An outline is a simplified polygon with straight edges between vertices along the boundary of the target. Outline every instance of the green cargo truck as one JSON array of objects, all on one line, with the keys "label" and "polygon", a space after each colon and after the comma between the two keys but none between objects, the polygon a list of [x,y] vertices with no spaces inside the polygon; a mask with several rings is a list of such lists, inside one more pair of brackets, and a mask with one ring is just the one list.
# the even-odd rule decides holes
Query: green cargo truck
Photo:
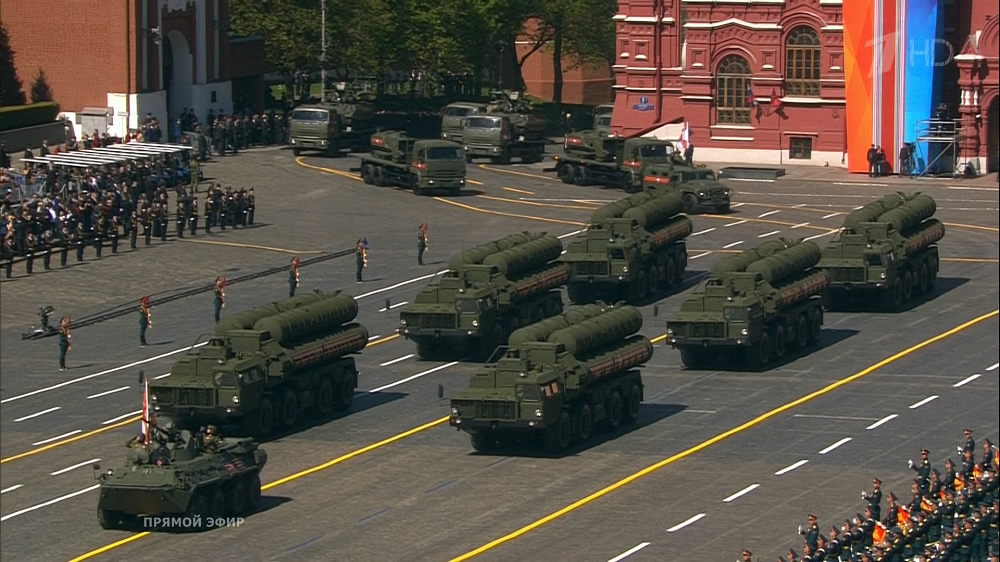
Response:
[{"label": "green cargo truck", "polygon": [[367,150],[370,135],[375,132],[374,120],[376,109],[375,104],[365,98],[366,94],[351,87],[346,82],[339,82],[335,88],[324,92],[320,103],[300,105],[294,109],[289,117],[289,140],[295,156],[301,155],[303,151],[318,151],[330,156],[337,156],[345,148],[360,152]]},{"label": "green cargo truck", "polygon": [[674,145],[668,141],[641,137],[627,138],[600,130],[586,130],[568,134],[564,141],[563,154],[554,156],[556,166],[547,170],[556,172],[565,184],[587,185],[594,184],[621,188],[628,193],[642,191],[645,171],[649,166],[668,162],[676,152]]},{"label": "green cargo truck", "polygon": [[396,131],[383,131],[371,136],[371,153],[361,156],[360,176],[366,184],[378,186],[396,185],[412,189],[414,194],[425,194],[437,190],[445,190],[456,195],[466,184],[466,165],[461,145],[453,142],[441,140],[423,140],[410,138],[405,133]]},{"label": "green cargo truck", "polygon": [[533,110],[530,104],[519,91],[494,92],[498,99],[487,106],[487,113],[471,115],[463,119],[462,140],[467,162],[471,163],[474,158],[484,157],[501,164],[509,164],[512,158],[520,158],[523,163],[541,162],[544,157],[546,120],[544,116]]}]

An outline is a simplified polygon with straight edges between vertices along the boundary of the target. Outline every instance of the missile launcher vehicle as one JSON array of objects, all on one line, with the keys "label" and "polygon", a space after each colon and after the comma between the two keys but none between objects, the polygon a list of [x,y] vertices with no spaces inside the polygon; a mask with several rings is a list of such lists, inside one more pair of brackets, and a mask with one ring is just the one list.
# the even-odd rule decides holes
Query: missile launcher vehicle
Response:
[{"label": "missile launcher vehicle", "polygon": [[378,186],[396,185],[409,188],[416,194],[426,194],[434,190],[445,190],[456,195],[466,184],[466,165],[461,145],[445,140],[421,140],[408,137],[405,133],[396,131],[381,131],[371,136],[371,153],[361,157],[360,176],[366,184]]},{"label": "missile launcher vehicle", "polygon": [[564,141],[563,154],[554,156],[556,163],[554,170],[565,184],[587,185],[594,184],[620,188],[629,193],[642,191],[646,168],[658,164],[666,164],[677,152],[672,142],[642,137],[627,138],[604,130],[592,129],[567,134]]},{"label": "missile launcher vehicle", "polygon": [[338,292],[327,294],[317,291],[244,312],[222,320],[206,345],[192,350],[172,367],[170,377],[156,380],[150,387],[150,401],[158,418],[171,420],[178,428],[191,429],[211,423],[227,426],[240,425],[240,431],[260,438],[270,434],[276,425],[291,429],[302,410],[314,419],[322,419],[351,407],[359,373],[351,355],[365,349],[369,335],[364,326],[351,322],[357,317],[358,307],[354,297]]},{"label": "missile launcher vehicle", "polygon": [[[151,439],[150,446],[130,447],[125,465],[100,473],[100,465],[94,465],[95,476],[99,481],[98,521],[103,529],[148,530],[181,526],[186,530],[210,529],[222,525],[223,520],[256,512],[261,494],[260,473],[267,461],[267,454],[251,438],[237,437],[224,438],[218,447],[203,447],[201,435],[183,437],[181,432],[159,430],[157,439]],[[147,525],[151,518],[155,527]]]},{"label": "missile launcher vehicle", "polygon": [[555,262],[562,252],[562,244],[556,237],[542,233],[524,233],[505,237],[457,254],[450,259],[448,271],[437,281],[433,281],[418,294],[412,303],[400,310],[400,335],[416,343],[418,355],[422,358],[463,357],[460,352],[487,357],[499,346],[506,344],[508,336],[518,328],[560,313],[563,306],[559,289],[569,281],[570,275],[564,266]]},{"label": "missile launcher vehicle", "polygon": [[816,267],[821,255],[819,247],[811,242],[782,240],[768,242],[746,252],[731,256],[717,263],[693,295],[682,303],[679,311],[667,321],[667,342],[680,351],[683,363],[690,368],[698,368],[714,359],[735,355],[753,367],[763,367],[775,359],[780,360],[790,348],[807,348],[819,342],[823,320],[822,295],[829,285],[829,277],[825,271]]},{"label": "missile launcher vehicle", "polygon": [[597,209],[593,214],[588,229],[573,239],[560,260],[570,270],[571,278],[568,287],[569,299],[577,305],[598,299],[615,300],[621,298],[633,304],[637,304],[660,291],[680,284],[687,264],[686,238],[692,231],[692,222],[681,214],[683,207],[681,194],[673,190],[659,197],[650,192],[637,194]]},{"label": "missile launcher vehicle", "polygon": [[901,192],[886,196],[850,213],[846,218],[841,233],[827,245],[817,266],[825,270],[830,275],[830,285],[826,297],[826,307],[833,309],[839,308],[857,299],[869,303],[874,300],[890,311],[897,310],[913,297],[931,291],[939,271],[939,257],[937,243],[945,234],[945,226],[933,216],[936,210],[936,203],[930,196],[922,194],[907,195]]},{"label": "missile launcher vehicle", "polygon": [[653,357],[652,342],[637,333],[642,325],[642,314],[632,305],[608,305],[598,303],[583,306],[520,329],[511,334],[508,345],[500,347],[482,369],[472,376],[469,387],[451,396],[450,425],[470,434],[473,448],[483,452],[521,442],[541,446],[550,452],[563,452],[575,441],[586,442],[598,426],[611,429],[637,421],[643,396],[641,373],[635,369]]},{"label": "missile launcher vehicle", "polygon": [[[512,158],[520,158],[523,163],[541,162],[544,158],[546,119],[543,115],[534,110],[521,91],[513,90],[493,91],[495,100],[487,106],[487,114],[473,113],[463,119],[461,136],[466,162],[471,163],[474,158],[485,157],[501,164],[509,164]],[[445,116],[442,123],[442,132],[448,123]]]},{"label": "missile launcher vehicle", "polygon": [[301,105],[295,108],[289,117],[289,139],[295,156],[300,156],[303,150],[320,151],[329,156],[338,156],[343,148],[349,148],[358,152],[367,150],[370,135],[375,132],[374,122],[376,109],[371,91],[365,89],[361,81],[354,82],[337,82],[331,90],[324,90],[322,98],[319,103]]},{"label": "missile launcher vehicle", "polygon": [[611,121],[614,108],[614,104],[600,104],[593,109],[593,121],[592,128],[597,131],[601,131],[610,133],[611,129]]}]

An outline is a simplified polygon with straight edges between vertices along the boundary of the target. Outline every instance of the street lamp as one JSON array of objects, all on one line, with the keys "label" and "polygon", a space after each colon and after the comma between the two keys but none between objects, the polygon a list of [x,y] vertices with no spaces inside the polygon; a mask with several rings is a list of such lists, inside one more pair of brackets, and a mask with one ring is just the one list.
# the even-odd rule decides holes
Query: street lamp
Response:
[{"label": "street lamp", "polygon": [[494,46],[494,47],[497,52],[497,70],[498,90],[503,90],[503,54],[504,46],[502,41],[497,41]]}]

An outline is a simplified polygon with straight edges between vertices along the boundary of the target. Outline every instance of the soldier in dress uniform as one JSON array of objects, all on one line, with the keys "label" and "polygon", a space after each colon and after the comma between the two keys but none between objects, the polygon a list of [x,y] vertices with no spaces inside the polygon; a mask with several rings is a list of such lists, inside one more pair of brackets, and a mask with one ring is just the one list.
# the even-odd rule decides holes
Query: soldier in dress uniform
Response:
[{"label": "soldier in dress uniform", "polygon": [[966,440],[963,446],[959,448],[959,453],[964,456],[966,451],[975,451],[975,442],[973,438],[973,430],[969,429],[965,429],[964,432]]},{"label": "soldier in dress uniform", "polygon": [[247,222],[250,226],[254,224],[255,204],[255,198],[254,189],[252,186],[247,193],[247,210],[248,208]]},{"label": "soldier in dress uniform", "polygon": [[99,215],[97,219],[97,224],[94,233],[93,245],[96,257],[101,259],[102,255],[104,239],[108,230],[107,223],[107,216],[102,210],[98,210]]},{"label": "soldier in dress uniform", "polygon": [[57,243],[57,242],[52,229],[46,229],[41,239],[41,243],[43,254],[43,268],[47,271],[51,269],[50,265],[51,263],[51,255]]},{"label": "soldier in dress uniform", "polygon": [[235,216],[236,222],[236,226],[247,227],[246,189],[240,189],[235,199],[236,211]]},{"label": "soldier in dress uniform", "polygon": [[964,452],[964,456],[962,468],[962,472],[966,479],[967,480],[972,477],[975,470],[975,463],[972,450],[968,450]]},{"label": "soldier in dress uniform", "polygon": [[177,238],[181,240],[184,236],[185,218],[185,207],[183,199],[179,197],[176,204],[175,221],[175,229]]},{"label": "soldier in dress uniform", "polygon": [[227,187],[227,193],[221,193],[218,201],[219,205],[218,216],[218,223],[220,230],[224,231],[229,220],[228,199],[228,190],[231,189]]},{"label": "soldier in dress uniform", "polygon": [[818,540],[820,536],[819,528],[817,522],[817,517],[812,514],[808,514],[809,526],[805,529],[800,525],[798,529],[798,533],[805,536],[805,542],[812,550],[816,550],[818,547]]},{"label": "soldier in dress uniform", "polygon": [[956,477],[955,468],[955,464],[949,457],[946,461],[946,471],[945,471],[942,483],[943,488],[947,489],[954,490],[955,486],[954,481]]},{"label": "soldier in dress uniform", "polygon": [[929,484],[931,467],[929,461],[929,451],[925,448],[921,448],[921,460],[919,464],[915,463],[911,460],[908,463],[910,468],[916,472],[917,472],[921,487],[924,488]]},{"label": "soldier in dress uniform", "polygon": [[886,516],[881,522],[887,527],[890,527],[895,525],[898,519],[899,507],[896,502],[897,498],[893,492],[890,492],[887,497],[888,505]]},{"label": "soldier in dress uniform", "polygon": [[159,229],[161,242],[167,242],[168,220],[168,207],[165,201],[159,204],[158,219],[160,227]]},{"label": "soldier in dress uniform", "polygon": [[428,240],[427,236],[428,224],[426,222],[420,225],[418,235],[418,265],[424,265],[423,260],[423,254],[428,248]]},{"label": "soldier in dress uniform", "polygon": [[111,217],[108,223],[108,233],[112,254],[118,254],[120,217],[117,215]]},{"label": "soldier in dress uniform", "polygon": [[35,252],[37,245],[36,237],[33,232],[29,232],[26,237],[25,242],[25,250],[26,248],[25,258],[26,274],[30,275],[33,274],[33,268]]},{"label": "soldier in dress uniform", "polygon": [[222,309],[225,307],[225,300],[224,281],[222,277],[217,277],[215,282],[214,293],[215,321],[217,324],[220,319]]},{"label": "soldier in dress uniform", "polygon": [[199,215],[198,206],[198,199],[196,196],[192,198],[189,208],[189,231],[191,236],[195,236],[197,231]]},{"label": "soldier in dress uniform", "polygon": [[880,487],[882,482],[877,478],[873,478],[873,490],[871,494],[863,491],[862,494],[862,499],[868,501],[868,506],[872,509],[873,517],[876,520],[880,519],[881,509],[880,503],[882,498],[882,493]]},{"label": "soldier in dress uniform", "polygon": [[144,245],[149,246],[151,242],[151,238],[156,223],[153,209],[148,203],[142,207],[141,221],[143,225]]},{"label": "soldier in dress uniform", "polygon": [[993,444],[988,438],[983,441],[983,454],[980,463],[986,468],[992,468],[996,469],[997,467],[994,466],[994,457]]},{"label": "soldier in dress uniform", "polygon": [[289,272],[289,297],[295,297],[295,289],[299,287],[299,259],[296,255],[291,261],[291,266]]},{"label": "soldier in dress uniform", "polygon": [[66,371],[66,366],[65,361],[66,353],[71,350],[71,346],[70,341],[71,337],[70,330],[70,320],[66,318],[61,318],[60,323],[59,345],[60,351],[60,356],[59,361],[60,367],[60,371]]},{"label": "soldier in dress uniform", "polygon": [[138,231],[139,223],[139,214],[137,210],[133,209],[131,213],[131,217],[126,228],[126,233],[129,237],[130,241],[130,248],[134,250],[137,246]]},{"label": "soldier in dress uniform", "polygon": [[60,246],[60,267],[66,267],[67,263],[69,249],[74,244],[73,235],[69,227],[68,221],[64,221],[62,227]]},{"label": "soldier in dress uniform", "polygon": [[4,276],[6,279],[10,279],[12,275],[12,269],[15,256],[15,242],[13,236],[9,236],[2,241],[0,243],[4,249]]},{"label": "soldier in dress uniform", "polygon": [[941,488],[941,473],[936,468],[931,470],[931,477],[927,492],[927,496],[931,498],[933,502],[939,499]]},{"label": "soldier in dress uniform", "polygon": [[145,337],[147,329],[152,329],[151,313],[149,296],[145,296],[141,299],[140,306],[140,347],[147,347],[148,345]]},{"label": "soldier in dress uniform", "polygon": [[363,239],[359,239],[357,243],[356,252],[356,279],[358,283],[363,282],[362,275],[363,269],[367,267],[367,256],[366,249],[363,242]]}]

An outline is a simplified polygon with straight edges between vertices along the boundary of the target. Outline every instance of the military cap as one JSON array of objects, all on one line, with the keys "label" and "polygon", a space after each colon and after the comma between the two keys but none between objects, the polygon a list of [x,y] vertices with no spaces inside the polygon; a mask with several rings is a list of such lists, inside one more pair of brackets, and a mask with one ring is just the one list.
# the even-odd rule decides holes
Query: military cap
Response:
[{"label": "military cap", "polygon": [[921,450],[921,454],[924,455],[929,455],[929,450],[925,448],[922,448]]},{"label": "military cap", "polygon": [[993,444],[989,438],[988,438],[984,440],[984,445],[987,449],[988,448],[992,447]]},{"label": "military cap", "polygon": [[895,501],[898,499],[893,492],[891,492],[888,494],[888,498],[894,501]]},{"label": "military cap", "polygon": [[946,465],[950,467],[954,467],[955,465],[953,461],[949,458],[947,459],[946,460]]},{"label": "military cap", "polygon": [[881,485],[881,481],[877,478],[874,478],[873,480],[873,484]]},{"label": "military cap", "polygon": [[817,517],[813,514],[809,514],[807,518],[811,521],[816,521],[817,519]]},{"label": "military cap", "polygon": [[965,429],[964,432],[967,435],[971,435],[973,434],[973,430],[969,429]]},{"label": "military cap", "polygon": [[742,551],[742,555],[745,556],[751,556],[752,554],[749,550],[745,549]]},{"label": "military cap", "polygon": [[940,471],[938,469],[934,468],[933,470],[932,468],[932,473],[937,476],[940,477],[941,475]]}]

